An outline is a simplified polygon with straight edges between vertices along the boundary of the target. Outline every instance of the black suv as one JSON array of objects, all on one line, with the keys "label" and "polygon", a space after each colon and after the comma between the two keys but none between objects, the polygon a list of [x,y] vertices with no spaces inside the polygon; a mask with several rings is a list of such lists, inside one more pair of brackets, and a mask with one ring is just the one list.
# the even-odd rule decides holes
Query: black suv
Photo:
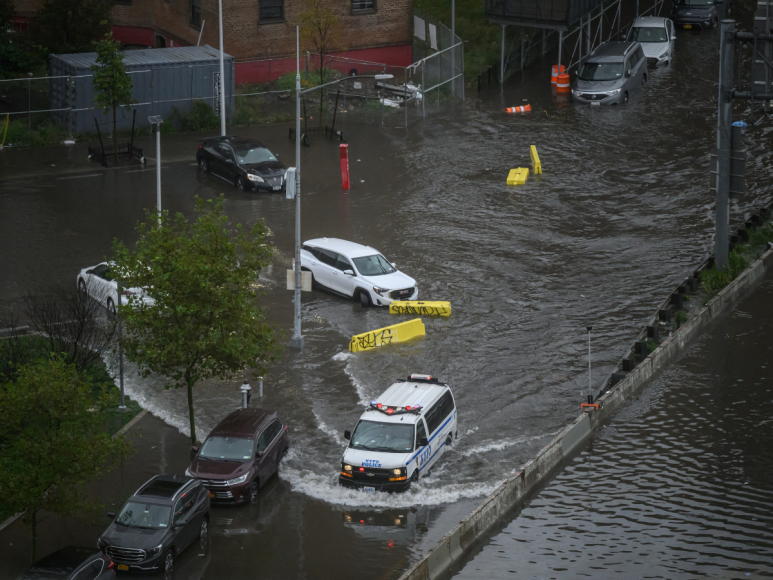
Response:
[{"label": "black suv", "polygon": [[726,17],[729,11],[730,0],[675,0],[672,4],[672,12],[670,17],[676,26],[680,26],[687,29],[695,27],[702,29],[707,29],[716,25],[718,21]]},{"label": "black suv", "polygon": [[198,538],[207,536],[211,497],[200,481],[191,477],[158,475],[147,482],[127,501],[118,515],[107,514],[115,519],[98,541],[98,546],[103,553],[114,562],[119,571],[163,571],[169,573],[173,571],[175,557]]},{"label": "black suv", "polygon": [[258,141],[241,139],[233,136],[203,138],[197,152],[197,162],[200,169],[205,172],[214,174],[244,191],[252,190],[265,191],[284,191],[286,187],[285,176],[287,169],[270,150]]}]

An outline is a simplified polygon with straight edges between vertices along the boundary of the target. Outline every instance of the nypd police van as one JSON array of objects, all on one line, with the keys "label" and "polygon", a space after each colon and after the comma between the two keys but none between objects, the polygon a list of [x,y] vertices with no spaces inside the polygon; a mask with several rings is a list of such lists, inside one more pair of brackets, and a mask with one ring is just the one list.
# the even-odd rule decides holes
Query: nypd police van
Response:
[{"label": "nypd police van", "polygon": [[344,486],[372,491],[404,491],[426,474],[452,443],[457,431],[457,412],[454,399],[449,386],[430,376],[413,374],[406,380],[399,380],[375,400],[371,401],[367,409],[362,415],[353,432],[345,431],[344,436],[349,442],[342,459],[339,483]]}]

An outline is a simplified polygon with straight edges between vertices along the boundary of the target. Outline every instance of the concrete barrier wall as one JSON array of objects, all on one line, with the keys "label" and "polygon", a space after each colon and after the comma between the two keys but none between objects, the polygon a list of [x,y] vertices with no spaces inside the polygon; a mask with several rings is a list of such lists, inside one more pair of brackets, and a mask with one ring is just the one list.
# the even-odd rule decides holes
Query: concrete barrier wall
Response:
[{"label": "concrete barrier wall", "polygon": [[509,478],[468,516],[447,534],[403,575],[399,580],[436,580],[444,575],[484,537],[516,506],[591,434],[593,430],[620,408],[629,397],[658,371],[676,357],[704,326],[740,297],[743,292],[764,275],[766,270],[773,268],[773,248],[757,260],[735,280],[718,294],[694,317],[677,330],[623,379],[597,400],[600,410],[582,414],[577,418],[516,473]]}]

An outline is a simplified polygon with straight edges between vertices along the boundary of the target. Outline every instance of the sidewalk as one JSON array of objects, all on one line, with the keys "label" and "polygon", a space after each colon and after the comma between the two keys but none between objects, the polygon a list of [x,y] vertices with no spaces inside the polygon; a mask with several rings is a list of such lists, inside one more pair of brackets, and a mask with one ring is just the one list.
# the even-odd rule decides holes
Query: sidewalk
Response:
[{"label": "sidewalk", "polygon": [[[123,502],[144,482],[159,473],[183,474],[189,463],[190,440],[175,429],[147,412],[128,431],[125,435],[137,449],[126,462],[102,478],[88,485],[86,492],[98,507],[94,513],[63,517],[49,514],[41,517],[38,532],[38,554],[40,558],[67,545],[95,547],[98,538],[109,522],[105,512],[118,510]],[[31,530],[20,518],[0,532],[0,580],[13,580],[31,565]]]}]

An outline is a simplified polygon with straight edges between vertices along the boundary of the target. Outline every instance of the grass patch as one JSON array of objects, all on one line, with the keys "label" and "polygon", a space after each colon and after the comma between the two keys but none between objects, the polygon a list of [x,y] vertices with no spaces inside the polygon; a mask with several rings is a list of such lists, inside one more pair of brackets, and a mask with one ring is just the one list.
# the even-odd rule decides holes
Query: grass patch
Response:
[{"label": "grass patch", "polygon": [[658,348],[658,344],[651,339],[648,339],[646,344],[647,344],[648,353],[651,353]]},{"label": "grass patch", "polygon": [[[9,122],[5,141],[5,145],[22,146],[42,146],[58,144],[68,137],[68,131],[51,119],[47,119],[31,128],[30,127],[27,119],[18,119]],[[0,132],[3,131],[4,122],[0,127]]]},{"label": "grass patch", "polygon": [[717,270],[716,265],[700,272],[701,285],[708,294],[713,296],[722,290],[741,274],[750,264],[769,248],[768,243],[773,242],[773,222],[768,222],[759,228],[755,228],[749,231],[749,241],[743,244],[737,245],[735,249],[729,253],[729,268],[725,270]]},{"label": "grass patch", "polygon": [[688,319],[688,315],[686,311],[682,310],[677,310],[674,314],[674,321],[676,328],[681,327]]}]

